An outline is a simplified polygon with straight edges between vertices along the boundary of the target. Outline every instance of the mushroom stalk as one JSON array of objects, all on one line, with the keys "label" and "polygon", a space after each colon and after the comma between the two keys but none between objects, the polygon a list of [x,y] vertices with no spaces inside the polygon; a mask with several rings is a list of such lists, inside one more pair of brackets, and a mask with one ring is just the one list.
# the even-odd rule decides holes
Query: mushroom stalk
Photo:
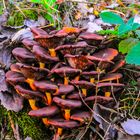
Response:
[{"label": "mushroom stalk", "polygon": [[77,76],[76,76],[74,80],[77,81],[79,81],[80,77],[80,75],[79,75]]},{"label": "mushroom stalk", "polygon": [[33,83],[34,83],[34,79],[27,78],[26,81],[30,86],[33,91],[36,91],[36,88]]},{"label": "mushroom stalk", "polygon": [[70,111],[72,110],[68,109],[63,110],[65,111],[65,112],[64,116],[66,120],[69,120],[70,118]]},{"label": "mushroom stalk", "polygon": [[66,77],[65,75],[64,80],[64,85],[68,85],[69,81],[69,77]]},{"label": "mushroom stalk", "polygon": [[36,110],[39,109],[36,105],[36,101],[34,99],[30,99],[28,100],[30,105],[32,109],[32,110]]},{"label": "mushroom stalk", "polygon": [[112,92],[105,92],[105,97],[110,97],[111,93]]},{"label": "mushroom stalk", "polygon": [[49,49],[50,54],[52,57],[56,57],[56,54],[55,49],[51,48],[52,49]]},{"label": "mushroom stalk", "polygon": [[46,118],[42,118],[43,123],[48,126],[49,124],[48,123],[48,119]]},{"label": "mushroom stalk", "polygon": [[92,83],[96,82],[95,81],[95,78],[92,78],[91,76],[90,81]]},{"label": "mushroom stalk", "polygon": [[82,93],[86,98],[87,94],[87,89],[83,88],[82,89]]},{"label": "mushroom stalk", "polygon": [[58,128],[57,131],[57,133],[60,137],[62,134],[63,129],[62,128]]},{"label": "mushroom stalk", "polygon": [[47,99],[48,105],[51,105],[52,101],[51,93],[49,92],[45,92]]},{"label": "mushroom stalk", "polygon": [[45,63],[39,62],[40,69],[41,68],[45,68]]}]

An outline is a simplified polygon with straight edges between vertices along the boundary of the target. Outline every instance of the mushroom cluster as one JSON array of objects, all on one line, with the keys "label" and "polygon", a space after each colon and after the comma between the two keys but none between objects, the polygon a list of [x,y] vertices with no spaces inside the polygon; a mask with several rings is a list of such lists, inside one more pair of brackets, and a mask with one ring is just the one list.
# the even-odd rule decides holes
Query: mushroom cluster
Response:
[{"label": "mushroom cluster", "polygon": [[85,106],[85,102],[89,106],[93,106],[94,102],[102,104],[106,104],[114,101],[115,94],[121,90],[124,85],[118,81],[122,78],[122,74],[118,72],[119,68],[124,65],[124,61],[118,57],[118,51],[113,48],[103,47],[99,47],[105,37],[95,34],[86,32],[85,29],[82,29],[70,27],[65,27],[61,30],[55,30],[48,33],[42,29],[34,27],[30,29],[34,36],[34,40],[24,39],[22,42],[24,47],[18,47],[13,49],[12,53],[15,58],[17,62],[11,65],[10,70],[6,74],[6,81],[15,88],[16,92],[28,100],[31,108],[32,109],[29,113],[30,116],[36,117],[40,117],[45,125],[50,126],[57,128],[57,130],[54,136],[55,140],[61,136],[63,129],[69,129],[77,127],[84,125],[86,121],[90,120],[92,117],[92,112]]}]

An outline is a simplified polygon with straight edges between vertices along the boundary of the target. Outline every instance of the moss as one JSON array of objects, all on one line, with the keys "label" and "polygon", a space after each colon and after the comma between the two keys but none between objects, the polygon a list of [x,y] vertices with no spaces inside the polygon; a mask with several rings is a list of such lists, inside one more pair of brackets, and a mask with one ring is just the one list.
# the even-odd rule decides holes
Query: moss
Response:
[{"label": "moss", "polygon": [[8,111],[1,106],[0,107],[0,128],[2,128],[3,122],[4,121],[8,122],[7,123],[7,129],[6,127],[7,135],[10,135],[8,136],[13,137],[13,130],[11,129],[11,125],[9,121],[8,113],[9,113],[11,117],[14,122],[14,124],[17,123],[19,127],[20,132],[20,136],[22,136],[24,140],[27,136],[28,136],[32,138],[34,140],[40,140],[38,139],[45,140],[49,140],[52,134],[49,129],[48,130],[41,121],[40,119],[34,118],[31,117],[27,114],[29,110],[26,110],[24,109],[18,113],[12,112],[13,111]]},{"label": "moss", "polygon": [[27,17],[25,18],[33,19],[31,20],[36,20],[38,16],[37,17],[37,12],[36,12],[32,10],[23,10],[24,16],[21,12],[15,12],[11,15],[9,17],[7,24],[11,26],[18,26],[23,25],[25,19],[24,15]]}]

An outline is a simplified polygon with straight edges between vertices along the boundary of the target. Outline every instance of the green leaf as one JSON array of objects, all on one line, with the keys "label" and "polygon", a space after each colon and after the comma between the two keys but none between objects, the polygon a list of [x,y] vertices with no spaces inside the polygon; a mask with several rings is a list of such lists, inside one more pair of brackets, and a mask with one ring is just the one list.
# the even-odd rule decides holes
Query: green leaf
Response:
[{"label": "green leaf", "polygon": [[120,53],[125,54],[129,52],[131,48],[135,46],[139,41],[139,39],[133,38],[128,38],[124,40],[122,40],[119,44],[119,52],[122,52]]},{"label": "green leaf", "polygon": [[139,28],[140,26],[140,24],[139,23],[135,23],[132,25],[132,29],[133,31]]},{"label": "green leaf", "polygon": [[134,17],[133,17],[129,19],[127,23],[127,24],[132,25],[134,22]]},{"label": "green leaf", "polygon": [[132,26],[128,24],[121,24],[118,29],[118,34],[119,36],[123,35],[128,32],[132,30]]},{"label": "green leaf", "polygon": [[42,0],[30,0],[31,2],[41,4],[42,2]]},{"label": "green leaf", "polygon": [[126,58],[125,58],[127,63],[130,64],[140,65],[140,41],[138,44],[131,48],[131,49],[127,55]]},{"label": "green leaf", "polygon": [[105,11],[105,12],[100,13],[100,17],[101,17],[103,21],[111,24],[122,24],[125,22],[123,20],[119,15],[112,12]]}]

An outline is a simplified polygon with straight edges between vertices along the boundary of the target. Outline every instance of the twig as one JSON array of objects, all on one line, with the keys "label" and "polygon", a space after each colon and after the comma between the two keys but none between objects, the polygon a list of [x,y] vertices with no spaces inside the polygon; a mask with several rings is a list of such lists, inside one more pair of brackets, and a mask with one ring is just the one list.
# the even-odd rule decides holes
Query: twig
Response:
[{"label": "twig", "polygon": [[5,11],[6,9],[6,7],[5,0],[3,0],[3,5]]}]

